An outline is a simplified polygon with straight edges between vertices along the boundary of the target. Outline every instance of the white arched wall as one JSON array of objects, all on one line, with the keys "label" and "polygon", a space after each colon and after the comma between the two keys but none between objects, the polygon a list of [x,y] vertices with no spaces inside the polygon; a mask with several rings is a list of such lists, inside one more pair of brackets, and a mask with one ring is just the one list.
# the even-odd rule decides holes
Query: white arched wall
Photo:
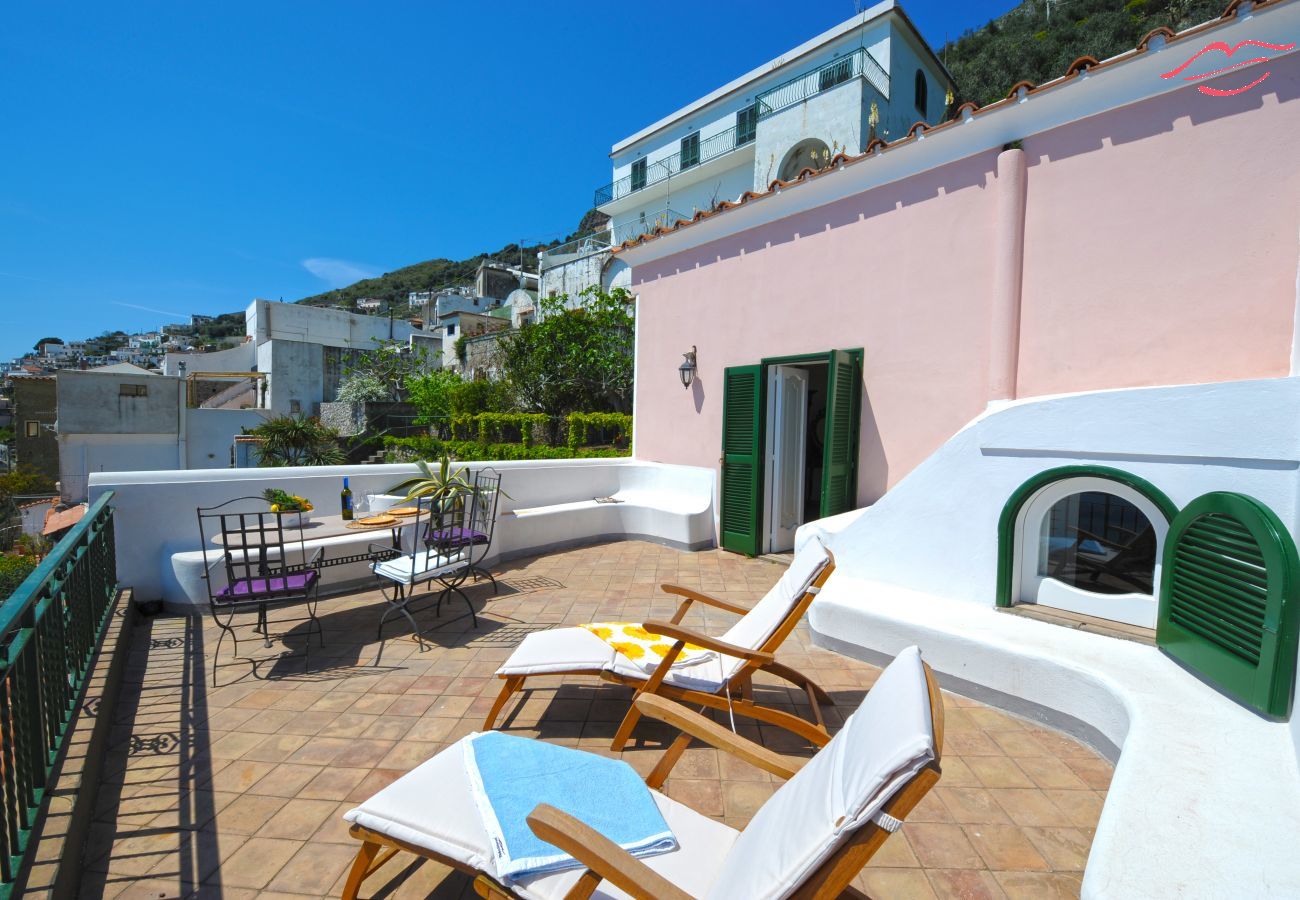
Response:
[{"label": "white arched wall", "polygon": [[796,547],[818,538],[833,548],[838,568],[808,613],[815,642],[850,655],[879,660],[916,643],[946,685],[1080,733],[1119,759],[1082,881],[1084,897],[1300,896],[1300,863],[1290,846],[1300,827],[1299,715],[1286,722],[1268,721],[1229,699],[1153,647],[1010,615],[995,608],[999,515],[1014,491],[1039,472],[1070,464],[1120,468],[1160,488],[1178,508],[1209,491],[1230,490],[1253,496],[1273,509],[1295,537],[1300,493],[1300,378],[1089,393],[1017,402],[987,413],[956,435],[872,507],[803,526]]}]

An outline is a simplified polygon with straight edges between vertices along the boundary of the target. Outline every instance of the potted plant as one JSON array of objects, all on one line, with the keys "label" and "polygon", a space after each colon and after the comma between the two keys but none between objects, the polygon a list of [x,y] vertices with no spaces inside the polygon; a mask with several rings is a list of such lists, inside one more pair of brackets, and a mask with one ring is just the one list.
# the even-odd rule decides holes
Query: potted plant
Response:
[{"label": "potted plant", "polygon": [[310,518],[310,513],[314,508],[313,504],[306,498],[292,494],[277,488],[269,488],[264,491],[262,496],[271,504],[270,511],[281,514],[281,521],[292,526],[300,526],[307,523]]},{"label": "potted plant", "polygon": [[431,508],[448,509],[460,498],[472,492],[473,487],[469,479],[468,469],[461,467],[453,472],[448,455],[443,455],[436,472],[428,462],[419,461],[415,464],[421,473],[417,476],[406,480],[389,488],[392,493],[405,492],[405,501],[426,502]]}]

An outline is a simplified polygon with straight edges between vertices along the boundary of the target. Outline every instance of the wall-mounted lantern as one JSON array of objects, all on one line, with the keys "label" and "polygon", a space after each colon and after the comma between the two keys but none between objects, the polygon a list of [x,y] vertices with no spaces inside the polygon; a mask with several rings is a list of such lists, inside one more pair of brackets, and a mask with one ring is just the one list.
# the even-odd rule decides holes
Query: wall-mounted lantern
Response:
[{"label": "wall-mounted lantern", "polygon": [[696,355],[698,349],[693,345],[691,351],[687,352],[683,354],[684,360],[678,367],[678,373],[684,388],[689,388],[693,381],[697,367]]}]

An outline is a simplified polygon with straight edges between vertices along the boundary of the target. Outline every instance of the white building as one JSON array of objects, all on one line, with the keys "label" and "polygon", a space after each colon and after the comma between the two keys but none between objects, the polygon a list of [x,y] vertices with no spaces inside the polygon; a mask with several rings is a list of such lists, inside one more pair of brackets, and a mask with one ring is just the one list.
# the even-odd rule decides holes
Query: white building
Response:
[{"label": "white building", "polygon": [[605,290],[630,285],[626,263],[613,258],[608,248],[738,198],[747,191],[764,191],[773,181],[793,179],[803,168],[823,169],[839,154],[860,155],[874,139],[893,140],[904,136],[915,123],[935,124],[944,117],[954,85],[952,77],[895,0],[884,0],[612,145],[612,182],[595,190],[594,206],[612,219],[607,231],[577,239],[540,255],[542,295],[570,295],[597,283]]},{"label": "white building", "polygon": [[343,310],[269,301],[258,299],[246,309],[246,331],[255,346],[255,363],[257,372],[268,373],[266,398],[260,405],[270,409],[276,414],[318,414],[320,402],[334,400],[349,364],[366,351],[377,349],[382,341],[393,340],[407,345],[416,329],[405,320],[354,314]]},{"label": "white building", "polygon": [[824,168],[836,153],[861,154],[873,138],[898,139],[916,122],[937,123],[945,113],[954,81],[895,0],[886,0],[707,94],[612,146],[613,182],[596,190],[595,207],[611,216],[614,243],[736,198],[748,190],[764,190],[773,180],[790,180],[804,168]]}]

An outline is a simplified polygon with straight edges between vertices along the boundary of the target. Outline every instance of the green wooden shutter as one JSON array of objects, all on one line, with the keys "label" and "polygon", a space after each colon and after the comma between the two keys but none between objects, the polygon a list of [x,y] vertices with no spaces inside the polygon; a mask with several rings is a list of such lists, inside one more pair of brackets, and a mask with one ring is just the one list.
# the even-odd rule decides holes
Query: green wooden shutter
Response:
[{"label": "green wooden shutter", "polygon": [[858,424],[861,401],[859,368],[857,359],[847,351],[837,350],[830,353],[820,516],[824,517],[838,514],[853,509],[856,498],[856,469]]},{"label": "green wooden shutter", "polygon": [[1300,580],[1300,560],[1293,540],[1277,516],[1259,501],[1240,494],[1217,491],[1195,499],[1172,521],[1164,549],[1157,631],[1157,645],[1229,695],[1267,715],[1286,718],[1290,714],[1296,669],[1298,605],[1295,593]]},{"label": "green wooden shutter", "polygon": [[762,476],[762,398],[763,394],[762,365],[726,368],[724,374],[720,522],[721,544],[726,549],[752,556],[759,552],[759,518]]}]

